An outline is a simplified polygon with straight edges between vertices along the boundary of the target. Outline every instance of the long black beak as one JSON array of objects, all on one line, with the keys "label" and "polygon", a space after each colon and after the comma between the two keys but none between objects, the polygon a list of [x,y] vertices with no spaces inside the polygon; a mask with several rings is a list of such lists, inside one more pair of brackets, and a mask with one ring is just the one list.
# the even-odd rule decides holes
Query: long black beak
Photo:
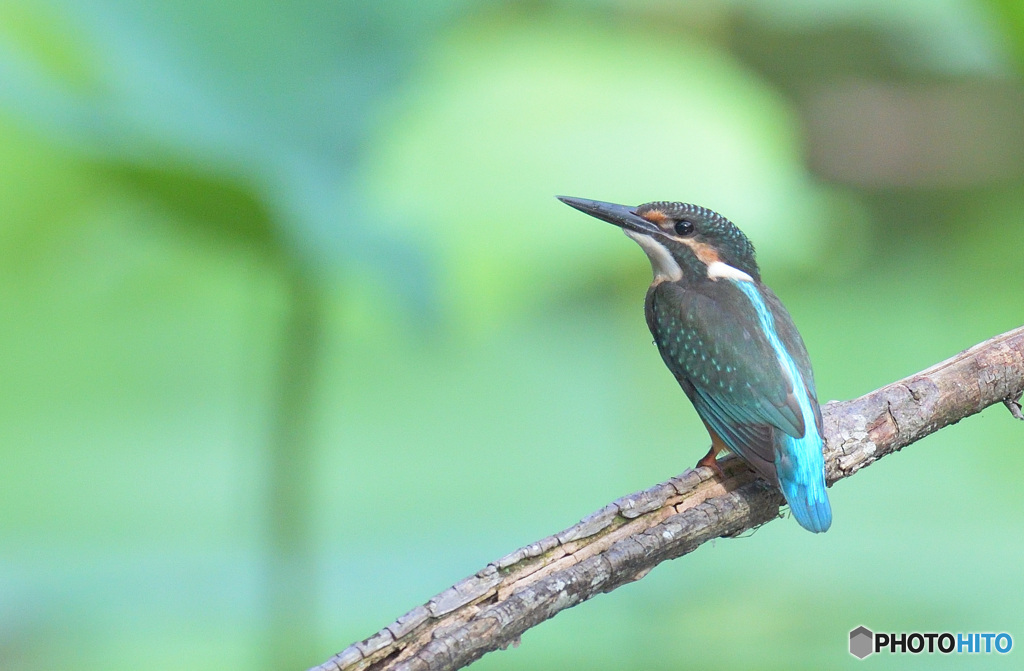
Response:
[{"label": "long black beak", "polygon": [[646,235],[664,235],[663,231],[655,224],[635,214],[636,208],[612,203],[572,197],[556,196],[562,202],[582,212],[627,230]]}]

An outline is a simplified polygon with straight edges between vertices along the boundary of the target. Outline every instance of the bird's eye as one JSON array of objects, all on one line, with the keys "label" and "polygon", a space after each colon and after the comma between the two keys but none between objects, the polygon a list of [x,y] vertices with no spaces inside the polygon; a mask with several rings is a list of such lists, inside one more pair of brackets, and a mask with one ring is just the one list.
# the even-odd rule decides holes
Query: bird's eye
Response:
[{"label": "bird's eye", "polygon": [[690,221],[682,219],[675,222],[674,227],[675,233],[680,236],[686,236],[692,234],[694,231],[694,224]]}]

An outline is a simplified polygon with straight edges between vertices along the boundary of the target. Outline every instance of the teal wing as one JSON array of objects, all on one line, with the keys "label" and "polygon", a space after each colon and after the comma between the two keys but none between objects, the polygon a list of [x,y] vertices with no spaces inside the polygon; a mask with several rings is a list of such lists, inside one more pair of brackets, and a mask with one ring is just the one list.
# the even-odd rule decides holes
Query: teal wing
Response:
[{"label": "teal wing", "polygon": [[686,289],[665,281],[650,290],[647,301],[648,322],[666,364],[680,383],[705,423],[720,436],[726,445],[771,480],[775,481],[774,429],[801,438],[805,432],[804,421],[789,378],[779,362],[775,352],[760,328],[757,314],[750,300],[730,281],[717,281]]}]

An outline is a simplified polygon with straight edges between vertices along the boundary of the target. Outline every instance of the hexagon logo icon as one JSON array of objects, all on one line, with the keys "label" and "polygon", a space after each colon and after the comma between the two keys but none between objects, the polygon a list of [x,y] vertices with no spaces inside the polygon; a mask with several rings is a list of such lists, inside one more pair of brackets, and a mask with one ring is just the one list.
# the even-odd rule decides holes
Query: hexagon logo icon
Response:
[{"label": "hexagon logo icon", "polygon": [[850,632],[849,649],[850,654],[851,654],[859,659],[863,659],[873,653],[873,632],[863,626],[859,626]]}]

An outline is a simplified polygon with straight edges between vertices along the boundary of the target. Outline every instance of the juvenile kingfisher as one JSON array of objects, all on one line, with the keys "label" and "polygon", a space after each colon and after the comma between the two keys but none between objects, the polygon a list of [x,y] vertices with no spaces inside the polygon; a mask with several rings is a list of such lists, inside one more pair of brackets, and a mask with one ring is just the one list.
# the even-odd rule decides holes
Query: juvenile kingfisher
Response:
[{"label": "juvenile kingfisher", "polygon": [[663,359],[703,421],[711,437],[711,449],[697,464],[722,473],[715,456],[725,448],[742,457],[760,476],[779,486],[799,525],[813,532],[825,532],[831,524],[831,510],[826,491],[821,417],[808,353],[793,321],[774,293],[762,283],[753,245],[737,227],[718,213],[690,203],[659,201],[632,207],[597,201],[559,196],[560,201],[589,215],[621,227],[627,236],[637,242],[650,259],[654,277],[645,299],[645,318]]}]

